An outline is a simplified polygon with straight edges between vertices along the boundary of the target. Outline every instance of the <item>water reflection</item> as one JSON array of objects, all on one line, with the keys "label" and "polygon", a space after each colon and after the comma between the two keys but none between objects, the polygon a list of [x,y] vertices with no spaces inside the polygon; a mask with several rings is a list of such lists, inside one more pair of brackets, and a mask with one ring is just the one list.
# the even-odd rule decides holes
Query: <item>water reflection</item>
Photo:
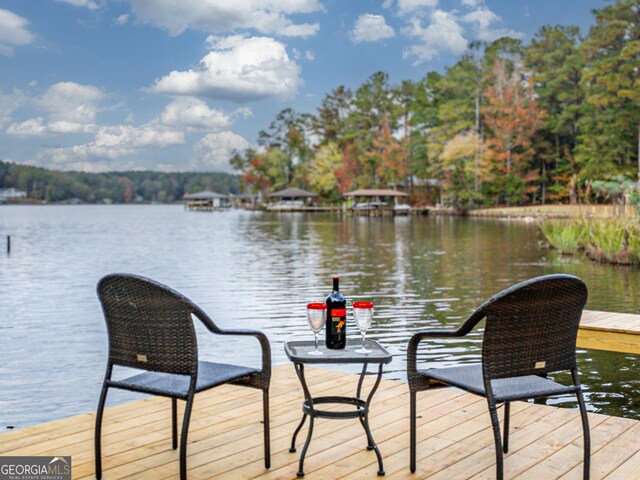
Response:
[{"label": "water reflection", "polygon": [[[562,257],[542,248],[535,224],[478,219],[438,218],[341,218],[330,215],[270,214],[238,211],[209,213],[186,212],[174,206],[70,206],[66,207],[0,207],[0,235],[11,234],[13,241],[11,256],[0,255],[0,352],[0,426],[23,426],[94,409],[106,359],[106,334],[95,292],[95,284],[104,274],[121,271],[146,275],[174,287],[202,306],[223,327],[259,328],[270,337],[275,363],[286,363],[282,344],[289,338],[313,338],[305,318],[304,304],[326,298],[333,273],[341,274],[341,288],[350,299],[368,298],[376,304],[374,323],[366,337],[381,341],[395,356],[385,375],[390,378],[404,378],[406,344],[412,333],[424,328],[454,328],[483,300],[513,283],[544,273],[571,273],[583,277],[590,289],[589,309],[638,312],[638,270],[595,265],[578,256]],[[639,418],[638,356],[580,350],[579,360],[591,410]],[[441,366],[479,360],[481,336],[476,332],[462,340],[452,339],[430,340],[420,359]],[[239,348],[249,364],[259,365],[259,349],[250,339],[215,338],[198,328],[202,355],[218,361],[236,361]],[[120,393],[111,398],[121,402],[136,397],[129,393]],[[349,324],[350,335],[358,335],[354,322]]]}]

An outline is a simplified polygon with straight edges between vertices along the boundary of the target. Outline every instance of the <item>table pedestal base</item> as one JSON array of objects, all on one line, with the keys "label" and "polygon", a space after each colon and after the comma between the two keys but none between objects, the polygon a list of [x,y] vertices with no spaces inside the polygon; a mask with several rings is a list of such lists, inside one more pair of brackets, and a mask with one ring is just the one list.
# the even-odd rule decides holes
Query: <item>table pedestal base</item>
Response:
[{"label": "table pedestal base", "polygon": [[[293,435],[290,449],[292,453],[296,452],[295,442],[298,434],[304,425],[308,416],[310,423],[308,433],[299,461],[299,470],[296,475],[300,478],[304,476],[304,460],[312,437],[315,418],[346,419],[358,418],[365,432],[367,439],[367,450],[374,450],[377,457],[379,469],[377,473],[381,476],[385,476],[381,453],[373,438],[369,425],[369,409],[373,396],[381,381],[383,364],[379,364],[376,381],[366,400],[361,399],[362,386],[368,363],[365,363],[361,372],[355,397],[335,396],[312,397],[305,380],[304,371],[304,365],[300,363],[294,363],[297,375],[302,385],[305,397],[303,404],[303,416]],[[341,404],[352,405],[356,409],[349,411],[338,411],[320,410],[315,407],[323,404]]]}]

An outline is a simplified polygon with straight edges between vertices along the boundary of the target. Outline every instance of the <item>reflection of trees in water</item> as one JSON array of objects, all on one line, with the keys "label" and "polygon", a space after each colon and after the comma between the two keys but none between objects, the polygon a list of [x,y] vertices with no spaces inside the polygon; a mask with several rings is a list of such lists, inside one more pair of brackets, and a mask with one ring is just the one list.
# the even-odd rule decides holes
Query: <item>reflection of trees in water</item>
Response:
[{"label": "reflection of trees in water", "polygon": [[[537,225],[527,223],[445,217],[376,218],[294,214],[264,214],[252,216],[242,223],[243,248],[255,248],[257,257],[249,257],[273,278],[273,288],[285,292],[296,289],[313,293],[320,299],[330,292],[330,275],[341,274],[341,289],[348,299],[370,298],[376,306],[374,323],[368,336],[395,348],[397,354],[390,368],[394,377],[404,376],[406,344],[412,333],[424,328],[453,328],[461,323],[479,303],[508,286],[531,277],[549,273],[571,273],[583,278],[590,289],[588,309],[640,312],[640,277],[637,269],[593,264],[582,256],[560,257],[554,251],[541,248]],[[639,418],[640,386],[633,373],[638,371],[638,356],[589,351],[579,352],[579,365],[589,396],[592,410]],[[439,365],[478,361],[481,347],[481,329],[462,339],[432,340],[420,352],[420,359]],[[351,322],[348,334],[355,335],[356,327]],[[575,406],[569,398],[566,406]],[[257,267],[248,263],[248,269]]]}]

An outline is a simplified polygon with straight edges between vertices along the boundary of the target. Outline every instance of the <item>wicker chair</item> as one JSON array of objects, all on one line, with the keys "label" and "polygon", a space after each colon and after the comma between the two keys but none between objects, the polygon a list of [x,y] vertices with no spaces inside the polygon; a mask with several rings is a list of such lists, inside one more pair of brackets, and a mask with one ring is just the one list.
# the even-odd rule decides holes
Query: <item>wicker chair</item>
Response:
[{"label": "wicker chair", "polygon": [[[163,396],[171,398],[172,412],[172,447],[176,450],[178,443],[177,398],[186,401],[180,441],[180,479],[187,478],[186,456],[188,428],[195,394],[222,384],[228,383],[260,389],[263,395],[264,449],[265,467],[270,468],[269,409],[269,388],[271,372],[271,358],[270,345],[266,336],[262,332],[245,330],[222,330],[197,306],[185,297],[163,285],[139,276],[119,274],[105,276],[99,283],[97,290],[107,324],[109,347],[108,363],[97,412],[95,431],[95,458],[96,478],[100,479],[102,475],[101,456],[101,430],[103,411],[109,387]],[[197,341],[192,316],[198,318],[208,330],[217,335],[244,335],[256,337],[259,341],[262,349],[262,366],[261,370],[233,365],[198,361]],[[113,366],[131,367],[147,371],[122,380],[112,380]]]},{"label": "wicker chair", "polygon": [[[556,395],[576,394],[580,411],[584,436],[584,456],[583,471],[584,479],[589,479],[590,463],[590,440],[588,420],[576,365],[576,338],[582,311],[587,298],[587,288],[579,278],[568,275],[546,275],[523,282],[505,290],[485,302],[455,331],[427,331],[414,334],[408,345],[407,358],[408,379],[410,392],[410,469],[412,473],[416,471],[416,393],[437,386],[450,385],[487,398],[495,441],[497,479],[503,479],[503,453],[508,453],[510,402]],[[419,344],[423,339],[439,337],[461,337],[470,332],[481,320],[487,318],[483,338],[482,363],[446,368],[417,370],[417,352]],[[573,384],[568,386],[547,379],[547,374],[566,370],[571,372]],[[504,402],[504,435],[502,439],[496,407]]]}]

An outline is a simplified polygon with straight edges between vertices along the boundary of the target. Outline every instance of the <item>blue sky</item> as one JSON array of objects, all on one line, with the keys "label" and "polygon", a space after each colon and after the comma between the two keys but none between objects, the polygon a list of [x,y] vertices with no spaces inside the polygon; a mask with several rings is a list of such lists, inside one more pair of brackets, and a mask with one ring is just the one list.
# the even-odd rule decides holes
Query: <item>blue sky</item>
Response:
[{"label": "blue sky", "polygon": [[233,150],[255,145],[258,131],[266,127],[280,109],[291,107],[300,112],[313,112],[326,92],[340,85],[355,88],[377,70],[387,71],[393,83],[423,77],[426,72],[453,65],[471,39],[491,40],[508,34],[528,42],[542,25],[578,25],[585,34],[594,19],[590,10],[607,5],[605,0],[58,0],[0,0],[0,159],[58,169],[92,171],[147,169],[165,171],[229,171],[228,158]]}]

